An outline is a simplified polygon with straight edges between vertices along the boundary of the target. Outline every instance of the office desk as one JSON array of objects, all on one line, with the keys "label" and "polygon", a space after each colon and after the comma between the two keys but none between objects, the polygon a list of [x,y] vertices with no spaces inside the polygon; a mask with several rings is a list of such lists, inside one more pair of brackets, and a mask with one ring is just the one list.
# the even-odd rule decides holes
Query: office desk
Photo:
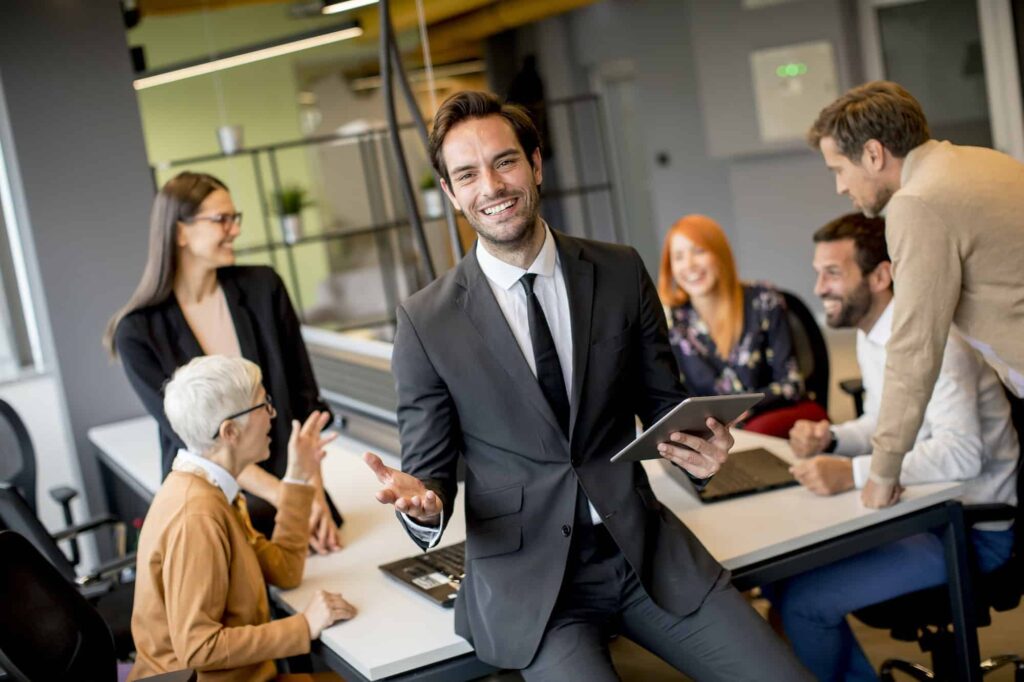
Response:
[{"label": "office desk", "polygon": [[[734,583],[742,589],[780,579],[927,529],[944,529],[950,577],[950,594],[957,626],[963,671],[958,679],[974,680],[978,653],[968,583],[959,577],[966,575],[966,548],[960,504],[951,501],[963,490],[961,484],[947,483],[908,487],[899,505],[883,510],[863,509],[856,491],[825,498],[796,487],[705,505],[672,481],[657,460],[644,463],[660,501],[678,514],[723,565],[732,570]],[[309,557],[303,584],[295,590],[275,592],[275,600],[286,610],[302,611],[317,588],[340,592],[360,610],[356,619],[327,628],[313,650],[348,679],[462,680],[485,674],[492,669],[476,660],[468,643],[454,634],[452,612],[427,602],[386,577],[376,566],[417,552],[389,507],[380,504],[372,497],[379,484],[360,458],[364,446],[341,437],[332,444],[323,465],[326,486],[346,518],[341,534],[344,549],[333,555]],[[110,470],[134,480],[133,486],[153,492],[159,484],[159,456],[155,422],[145,417],[91,430],[89,435]],[[793,459],[785,441],[736,431],[737,449],[765,447],[788,461]],[[441,546],[464,540],[465,522],[461,503],[457,505]],[[381,455],[389,465],[397,465],[397,457]]]},{"label": "office desk", "polygon": [[[897,505],[877,511],[862,507],[857,490],[829,497],[820,497],[799,486],[704,505],[669,477],[662,461],[644,462],[657,497],[680,517],[721,563],[732,571],[732,583],[741,590],[783,579],[887,543],[927,531],[939,531],[944,541],[951,610],[956,637],[959,680],[980,680],[978,646],[962,507],[955,499],[964,489],[963,483],[939,483],[907,487]],[[762,446],[788,462],[796,461],[786,440],[735,430],[735,451]]]}]

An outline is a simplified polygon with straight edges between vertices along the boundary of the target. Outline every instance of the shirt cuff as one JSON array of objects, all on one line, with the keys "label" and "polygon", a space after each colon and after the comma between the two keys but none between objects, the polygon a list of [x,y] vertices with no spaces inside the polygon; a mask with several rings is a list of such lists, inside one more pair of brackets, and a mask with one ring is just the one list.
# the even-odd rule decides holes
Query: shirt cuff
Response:
[{"label": "shirt cuff", "polygon": [[281,483],[288,483],[298,485],[312,485],[311,481],[307,480],[300,479],[293,477],[285,477],[281,479]]},{"label": "shirt cuff", "polygon": [[427,549],[433,548],[440,539],[442,529],[444,526],[443,508],[437,526],[425,526],[418,523],[406,514],[404,512],[400,512],[403,521],[412,534],[419,540],[428,544]]},{"label": "shirt cuff", "polygon": [[859,489],[863,489],[870,477],[871,455],[861,455],[852,458],[852,468],[855,488]]}]

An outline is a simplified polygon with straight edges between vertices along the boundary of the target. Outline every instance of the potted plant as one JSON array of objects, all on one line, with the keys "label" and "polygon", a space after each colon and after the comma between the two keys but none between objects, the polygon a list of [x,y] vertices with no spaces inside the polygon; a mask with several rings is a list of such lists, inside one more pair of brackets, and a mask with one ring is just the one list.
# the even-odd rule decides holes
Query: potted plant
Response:
[{"label": "potted plant", "polygon": [[443,214],[443,208],[441,192],[437,184],[436,177],[432,170],[428,170],[422,175],[420,183],[420,189],[422,193],[424,205],[424,212],[427,217],[437,217]]},{"label": "potted plant", "polygon": [[274,202],[275,208],[280,218],[283,238],[286,244],[293,244],[302,237],[301,211],[305,208],[314,204],[309,198],[307,190],[297,185],[283,187],[274,194]]}]

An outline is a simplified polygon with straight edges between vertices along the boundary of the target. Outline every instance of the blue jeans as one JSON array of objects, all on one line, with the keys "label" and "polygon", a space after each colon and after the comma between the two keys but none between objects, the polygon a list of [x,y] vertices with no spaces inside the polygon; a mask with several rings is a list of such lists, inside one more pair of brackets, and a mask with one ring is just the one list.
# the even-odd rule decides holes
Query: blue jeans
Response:
[{"label": "blue jeans", "polygon": [[[785,631],[798,658],[820,681],[857,681],[878,679],[846,620],[847,613],[905,594],[943,584],[947,579],[943,545],[939,535],[923,533],[863,553],[764,588],[765,595],[779,611]],[[969,531],[975,558],[982,573],[996,569],[1010,557],[1013,541],[1013,529],[1004,531]]]}]

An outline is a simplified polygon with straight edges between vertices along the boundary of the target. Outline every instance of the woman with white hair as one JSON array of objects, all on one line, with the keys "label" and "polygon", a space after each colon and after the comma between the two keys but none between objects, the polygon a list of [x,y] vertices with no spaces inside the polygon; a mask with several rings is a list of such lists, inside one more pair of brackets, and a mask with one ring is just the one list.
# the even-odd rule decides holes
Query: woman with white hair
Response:
[{"label": "woman with white hair", "polygon": [[165,389],[164,410],[172,426],[188,447],[177,452],[171,471],[151,503],[139,540],[132,631],[138,655],[129,680],[186,668],[196,669],[200,682],[270,680],[277,674],[274,659],[309,653],[311,640],[333,622],[355,616],[355,609],[338,594],[320,591],[303,613],[270,622],[265,580],[282,588],[295,588],[301,581],[307,549],[308,520],[315,489],[310,484],[333,436],[321,433],[330,415],[316,410],[302,424],[293,420],[273,535],[269,540],[252,527],[236,477],[244,468],[269,457],[271,421],[276,414],[257,365],[247,360],[214,355],[198,357],[176,371]]}]

